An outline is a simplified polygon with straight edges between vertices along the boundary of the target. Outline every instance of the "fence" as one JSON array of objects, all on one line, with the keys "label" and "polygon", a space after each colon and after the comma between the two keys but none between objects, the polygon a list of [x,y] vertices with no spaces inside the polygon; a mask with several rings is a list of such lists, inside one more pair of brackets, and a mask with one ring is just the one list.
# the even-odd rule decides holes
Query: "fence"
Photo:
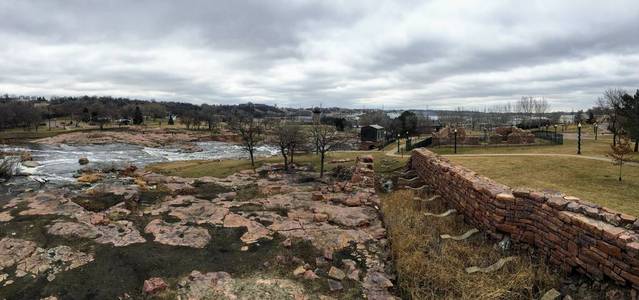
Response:
[{"label": "fence", "polygon": [[534,134],[536,138],[542,139],[550,142],[554,144],[561,145],[563,144],[563,134],[554,132],[555,131],[541,130],[536,130],[531,132]]},{"label": "fence", "polygon": [[487,134],[483,135],[472,135],[458,136],[456,141],[454,137],[434,137],[431,144],[433,146],[450,146],[456,144],[461,146],[463,145],[467,146],[494,145],[530,145],[535,144],[535,136],[531,134],[525,135],[517,135],[507,136],[495,134]]},{"label": "fence", "polygon": [[407,150],[411,150],[417,148],[429,147],[430,146],[433,144],[433,137],[429,137],[421,141],[417,142],[413,144],[409,143],[407,143]]}]

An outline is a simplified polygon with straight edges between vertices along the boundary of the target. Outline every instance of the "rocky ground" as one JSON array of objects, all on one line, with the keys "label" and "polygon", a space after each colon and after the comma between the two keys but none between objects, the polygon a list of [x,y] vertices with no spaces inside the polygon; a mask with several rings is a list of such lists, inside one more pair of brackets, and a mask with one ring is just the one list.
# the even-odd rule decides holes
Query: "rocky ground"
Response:
[{"label": "rocky ground", "polygon": [[132,127],[126,128],[117,130],[91,131],[83,131],[67,133],[62,134],[51,137],[35,140],[36,143],[55,145],[63,144],[72,145],[85,145],[90,144],[95,145],[106,144],[123,143],[156,148],[170,146],[175,146],[190,152],[203,151],[197,147],[193,142],[200,141],[215,141],[230,142],[237,141],[237,136],[228,132],[213,136],[209,133],[204,131],[193,131],[156,128]]},{"label": "rocky ground", "polygon": [[290,174],[275,170],[274,166],[267,166],[255,172],[248,170],[223,178],[208,177],[195,179],[165,176],[133,169],[121,173],[116,180],[105,180],[92,184],[69,188],[52,188],[22,193],[13,198],[0,200],[0,299],[35,299],[49,297],[61,299],[129,299],[150,298],[175,299],[392,299],[394,290],[386,233],[379,214],[379,199],[373,187],[372,157],[365,157],[357,162],[351,181],[317,180],[316,174],[302,171]]}]

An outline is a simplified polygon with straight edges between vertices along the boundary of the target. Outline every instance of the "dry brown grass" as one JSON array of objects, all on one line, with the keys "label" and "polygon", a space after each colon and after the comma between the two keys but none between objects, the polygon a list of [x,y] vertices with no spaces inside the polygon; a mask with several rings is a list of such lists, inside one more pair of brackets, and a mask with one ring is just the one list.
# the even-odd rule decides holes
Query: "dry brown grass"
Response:
[{"label": "dry brown grass", "polygon": [[[427,203],[413,200],[414,192],[405,190],[392,193],[384,197],[382,202],[384,218],[392,245],[392,252],[398,277],[399,287],[403,298],[422,299],[535,299],[551,288],[556,288],[560,278],[550,267],[527,254],[503,254],[494,248],[494,241],[490,241],[481,234],[477,234],[464,241],[442,240],[438,237],[442,234],[460,235],[473,227],[463,223],[461,216],[453,216],[444,218],[426,217],[423,212],[441,213],[447,209],[442,199]],[[500,270],[487,274],[466,274],[465,268],[473,266],[488,266],[509,255],[516,255],[517,259]]]}]

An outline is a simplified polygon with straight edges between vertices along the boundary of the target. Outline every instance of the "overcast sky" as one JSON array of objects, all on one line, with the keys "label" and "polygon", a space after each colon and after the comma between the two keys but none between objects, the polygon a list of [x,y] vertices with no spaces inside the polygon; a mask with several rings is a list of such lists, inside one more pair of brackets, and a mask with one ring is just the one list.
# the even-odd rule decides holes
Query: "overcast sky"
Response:
[{"label": "overcast sky", "polygon": [[235,103],[249,101],[295,107],[316,105],[361,108],[479,108],[518,99],[526,95],[546,97],[555,111],[590,107],[605,88],[639,89],[639,1],[556,1],[378,1],[374,0],[312,1],[237,0],[199,1],[56,1],[0,0],[0,93],[36,95],[107,95],[207,103]]}]

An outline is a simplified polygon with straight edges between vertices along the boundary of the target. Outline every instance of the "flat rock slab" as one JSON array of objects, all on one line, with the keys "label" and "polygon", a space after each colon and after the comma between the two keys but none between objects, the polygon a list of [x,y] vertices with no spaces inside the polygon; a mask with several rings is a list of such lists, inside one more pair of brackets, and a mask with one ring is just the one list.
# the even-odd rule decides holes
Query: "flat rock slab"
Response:
[{"label": "flat rock slab", "polygon": [[14,207],[21,203],[27,203],[27,209],[19,212],[19,215],[27,216],[42,215],[54,215],[71,216],[84,213],[85,211],[81,206],[71,201],[60,194],[56,193],[42,192],[44,193],[30,194],[20,196],[11,200],[5,207],[6,208]]},{"label": "flat rock slab", "polygon": [[74,251],[70,246],[58,246],[50,249],[37,248],[33,254],[17,264],[16,273],[17,274],[45,275],[44,274],[54,275],[60,272],[76,268],[86,264],[94,260],[92,255],[77,251]]},{"label": "flat rock slab", "polygon": [[237,214],[233,213],[229,213],[224,220],[223,226],[229,228],[245,227],[248,231],[242,235],[241,240],[245,243],[249,244],[254,243],[262,239],[272,239],[272,232],[261,224],[257,222],[243,217]]},{"label": "flat rock slab", "polygon": [[83,238],[94,239],[96,243],[107,244],[112,244],[117,247],[126,246],[132,244],[146,242],[132,222],[124,220],[112,222],[105,225],[93,225],[81,222],[57,222],[48,227],[47,231],[49,234],[62,236]]},{"label": "flat rock slab", "polygon": [[465,269],[466,273],[471,274],[479,272],[484,273],[488,273],[496,271],[500,269],[507,263],[516,259],[517,258],[513,256],[509,256],[511,257],[502,258],[495,263],[487,267],[481,268],[483,267],[472,266],[474,267],[469,267]]},{"label": "flat rock slab", "polygon": [[3,238],[0,242],[0,270],[10,267],[29,256],[36,250],[36,245],[34,242],[20,239],[8,238]]},{"label": "flat rock slab", "polygon": [[229,212],[229,209],[217,205],[208,201],[203,201],[199,200],[187,206],[169,207],[169,215],[178,218],[183,221],[191,223],[201,224],[222,225],[224,219]]},{"label": "flat rock slab", "polygon": [[365,207],[344,207],[325,204],[315,206],[315,212],[327,214],[329,218],[329,221],[342,226],[351,227],[358,227],[367,225],[373,222],[377,218],[376,213]]},{"label": "flat rock slab", "polygon": [[216,272],[202,273],[198,271],[193,271],[187,276],[179,281],[176,293],[179,298],[186,299],[307,299],[304,287],[300,284],[286,279],[253,277],[237,279],[231,277],[231,275],[225,272]]},{"label": "flat rock slab", "polygon": [[447,234],[440,235],[440,238],[445,239],[450,239],[458,241],[467,239],[468,238],[474,234],[479,232],[480,231],[474,228],[473,228],[464,233],[464,234],[456,236],[452,236]]},{"label": "flat rock slab", "polygon": [[4,211],[6,212],[0,212],[0,222],[7,222],[12,220],[13,218],[13,217],[9,211]]},{"label": "flat rock slab", "polygon": [[[71,247],[63,245],[48,249],[37,247],[35,242],[21,239],[3,238],[0,242],[0,271],[11,273],[9,270],[15,267],[13,275],[18,278],[23,277],[28,275],[33,277],[40,276],[46,276],[47,280],[51,281],[55,278],[55,274],[82,266],[94,260],[93,255],[73,250]],[[6,280],[4,286],[11,284],[15,280]],[[4,280],[9,278],[10,274],[1,275]]]},{"label": "flat rock slab", "polygon": [[158,219],[157,219],[150,222],[145,228],[145,233],[153,234],[156,242],[163,244],[175,246],[183,246],[195,248],[203,248],[207,245],[211,238],[211,237],[207,229],[199,227],[188,226],[177,223],[168,223]]},{"label": "flat rock slab", "polygon": [[428,212],[424,213],[425,216],[440,217],[446,217],[457,212],[455,209],[450,209],[445,212],[440,214],[436,214]]}]

